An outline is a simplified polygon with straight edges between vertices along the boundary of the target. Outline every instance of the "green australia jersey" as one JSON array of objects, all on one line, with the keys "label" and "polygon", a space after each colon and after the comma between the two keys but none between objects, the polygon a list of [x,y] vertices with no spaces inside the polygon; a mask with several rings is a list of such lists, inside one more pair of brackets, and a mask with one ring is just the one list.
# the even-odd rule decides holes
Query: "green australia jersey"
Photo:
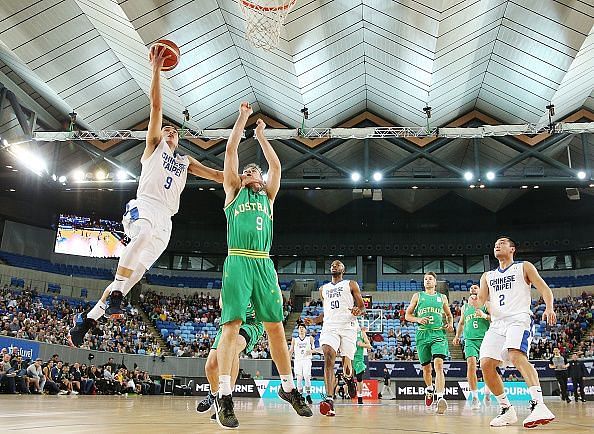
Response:
[{"label": "green australia jersey", "polygon": [[443,308],[444,296],[439,293],[432,294],[432,295],[425,292],[420,292],[417,305],[413,314],[417,317],[429,317],[429,323],[425,324],[419,324],[418,329],[419,331],[442,330],[444,323],[443,318],[444,312]]},{"label": "green australia jersey", "polygon": [[[484,338],[485,334],[489,327],[489,321],[485,319],[476,316],[476,308],[470,305],[471,304],[466,304],[464,308],[464,329],[463,334],[465,339],[478,339],[482,340]],[[485,313],[487,313],[486,307],[484,306],[480,309]]]},{"label": "green australia jersey", "polygon": [[242,187],[233,201],[229,204],[224,209],[227,220],[227,241],[229,251],[244,256],[252,256],[257,257],[258,253],[269,252],[272,244],[273,226],[271,204],[266,192],[263,190],[257,193],[253,192],[250,188],[246,188]]},{"label": "green australia jersey", "polygon": [[[364,360],[364,347],[359,346],[357,344],[355,355],[354,353],[354,361],[359,361],[363,362]],[[357,337],[356,342],[358,344],[359,342],[363,343],[365,342],[362,335],[362,331],[359,329],[357,333]]]}]

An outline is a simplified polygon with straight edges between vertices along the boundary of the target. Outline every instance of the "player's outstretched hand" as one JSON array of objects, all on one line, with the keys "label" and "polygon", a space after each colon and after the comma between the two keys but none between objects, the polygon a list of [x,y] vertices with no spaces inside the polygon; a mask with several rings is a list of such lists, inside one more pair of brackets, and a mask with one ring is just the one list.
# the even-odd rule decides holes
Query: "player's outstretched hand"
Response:
[{"label": "player's outstretched hand", "polygon": [[557,321],[556,314],[553,309],[546,308],[544,312],[543,313],[542,318],[546,321],[548,325],[552,326],[557,324]]},{"label": "player's outstretched hand", "polygon": [[255,133],[258,135],[263,135],[266,127],[266,123],[261,119],[259,118],[256,122],[256,123]]},{"label": "player's outstretched hand", "polygon": [[247,115],[248,117],[252,115],[253,111],[252,107],[251,106],[248,102],[242,102],[240,106],[239,111],[240,115]]},{"label": "player's outstretched hand", "polygon": [[149,54],[149,60],[154,69],[158,69],[160,71],[163,67],[164,61],[174,56],[170,55],[164,55],[166,51],[166,47],[163,47],[155,45],[151,47]]}]

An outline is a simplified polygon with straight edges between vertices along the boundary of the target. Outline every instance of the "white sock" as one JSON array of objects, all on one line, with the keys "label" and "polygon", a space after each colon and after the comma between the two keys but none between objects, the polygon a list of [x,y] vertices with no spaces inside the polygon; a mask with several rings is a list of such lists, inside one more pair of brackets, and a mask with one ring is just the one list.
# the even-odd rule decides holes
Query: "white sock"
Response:
[{"label": "white sock", "polygon": [[478,390],[473,390],[471,392],[473,400],[474,399],[478,399]]},{"label": "white sock", "polygon": [[119,274],[116,274],[114,282],[111,284],[110,293],[110,294],[114,292],[115,291],[119,291],[123,293],[123,290],[124,286],[128,279],[128,277],[123,276]]},{"label": "white sock", "polygon": [[288,393],[292,391],[295,387],[294,381],[292,375],[280,375],[281,382],[283,390]]},{"label": "white sock", "polygon": [[511,406],[511,404],[505,393],[502,394],[495,397],[502,408],[506,408]]},{"label": "white sock", "polygon": [[540,386],[533,386],[529,387],[529,392],[531,396],[532,400],[538,403],[544,403],[542,392],[542,390]]},{"label": "white sock", "polygon": [[444,397],[444,393],[443,391],[441,392],[436,392],[436,399],[438,400],[443,398]]},{"label": "white sock", "polygon": [[103,316],[105,312],[106,307],[106,303],[105,303],[100,300],[95,304],[95,305],[87,314],[87,318],[94,319],[92,320],[97,320]]},{"label": "white sock", "polygon": [[426,392],[428,392],[433,393],[434,391],[434,386],[433,384],[429,386],[426,386]]},{"label": "white sock", "polygon": [[231,376],[229,375],[220,375],[219,378],[219,389],[218,393],[219,397],[230,395],[232,394],[231,383]]},{"label": "white sock", "polygon": [[363,396],[362,392],[357,392],[357,397],[362,397]]}]

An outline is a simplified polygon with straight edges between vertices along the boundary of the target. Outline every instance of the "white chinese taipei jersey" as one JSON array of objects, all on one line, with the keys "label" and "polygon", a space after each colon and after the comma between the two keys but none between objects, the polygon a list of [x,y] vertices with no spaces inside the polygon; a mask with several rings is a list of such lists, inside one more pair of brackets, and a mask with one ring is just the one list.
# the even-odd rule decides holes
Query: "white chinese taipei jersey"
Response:
[{"label": "white chinese taipei jersey", "polygon": [[349,284],[350,280],[343,280],[335,284],[330,282],[322,286],[323,306],[324,310],[323,327],[346,329],[357,329],[357,320],[350,310],[354,305],[354,301]]},{"label": "white chinese taipei jersey", "polygon": [[294,347],[295,361],[298,361],[306,359],[312,359],[311,351],[313,350],[311,343],[311,337],[307,336],[302,340],[298,335],[294,341]]},{"label": "white chinese taipei jersey", "polygon": [[165,141],[163,139],[157,146],[151,156],[142,161],[142,167],[137,194],[137,199],[147,201],[153,204],[157,207],[166,208],[172,217],[178,212],[181,193],[185,187],[186,183],[189,160],[187,156],[174,155]]},{"label": "white chinese taipei jersey", "polygon": [[487,273],[487,282],[489,290],[489,310],[493,320],[497,320],[508,317],[524,313],[531,316],[531,285],[527,284],[524,278],[523,261],[516,261],[507,268],[503,270],[499,268]]}]

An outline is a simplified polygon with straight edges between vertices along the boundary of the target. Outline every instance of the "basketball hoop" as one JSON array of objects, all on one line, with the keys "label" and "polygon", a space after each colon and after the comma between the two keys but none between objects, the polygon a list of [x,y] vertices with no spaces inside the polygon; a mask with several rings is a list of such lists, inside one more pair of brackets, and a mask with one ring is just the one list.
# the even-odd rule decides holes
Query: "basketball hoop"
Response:
[{"label": "basketball hoop", "polygon": [[280,31],[289,12],[295,4],[297,0],[255,0],[251,1],[245,0],[239,0],[243,14],[246,20],[246,38],[252,46],[266,50],[271,50],[278,47],[280,35]]}]

